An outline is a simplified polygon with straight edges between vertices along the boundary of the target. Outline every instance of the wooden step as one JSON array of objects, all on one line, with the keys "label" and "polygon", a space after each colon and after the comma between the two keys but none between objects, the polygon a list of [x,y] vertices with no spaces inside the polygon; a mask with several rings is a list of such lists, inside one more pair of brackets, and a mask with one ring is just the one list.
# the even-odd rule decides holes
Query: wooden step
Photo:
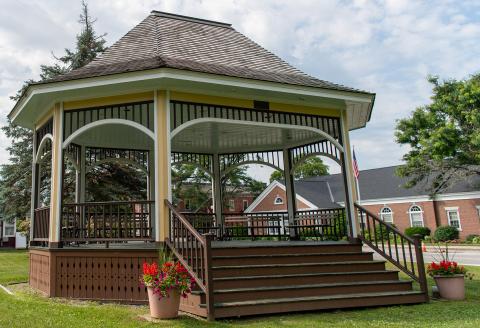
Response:
[{"label": "wooden step", "polygon": [[309,263],[280,264],[276,264],[233,266],[212,267],[213,277],[217,278],[235,276],[235,277],[248,276],[280,275],[310,273],[317,273],[334,272],[338,273],[342,272],[363,271],[373,271],[385,269],[385,261],[375,261],[361,261],[339,262]]},{"label": "wooden step", "polygon": [[[255,287],[251,288],[226,289],[218,290],[214,291],[214,299],[216,303],[243,301],[262,299],[272,299],[277,298],[321,296],[343,294],[371,293],[376,292],[408,291],[412,290],[412,281],[388,280],[390,281],[375,281],[353,282],[340,283],[318,284],[308,284],[285,286]],[[194,291],[193,294],[201,295],[201,303],[205,303],[205,295],[200,291]]]},{"label": "wooden step", "polygon": [[[412,291],[398,291],[394,292],[362,293],[355,294],[319,296],[290,298],[266,299],[247,301],[228,302],[220,303],[215,303],[215,318],[235,317],[252,315],[293,312],[332,309],[350,308],[405,304],[411,304],[420,303],[425,301],[425,295],[420,292]],[[205,308],[205,303],[200,306]]]},{"label": "wooden step", "polygon": [[360,243],[334,242],[331,243],[327,242],[318,243],[314,242],[290,242],[286,244],[279,242],[278,246],[273,243],[265,243],[252,241],[239,242],[228,244],[219,242],[212,244],[212,257],[223,256],[263,255],[280,254],[295,254],[318,253],[361,252],[363,247]]},{"label": "wooden step", "polygon": [[333,283],[365,281],[375,281],[398,280],[398,271],[390,270],[377,270],[375,271],[336,272],[320,273],[310,273],[294,274],[254,276],[236,276],[216,278],[213,278],[214,290],[243,288],[260,287],[276,286],[295,285],[299,285],[307,281],[311,284]]},{"label": "wooden step", "polygon": [[368,261],[373,259],[373,252],[340,252],[338,253],[327,253],[283,254],[264,254],[229,256],[216,256],[212,258],[214,266],[243,265],[248,265],[261,263],[264,264],[278,264],[301,263],[316,263],[340,261]]}]

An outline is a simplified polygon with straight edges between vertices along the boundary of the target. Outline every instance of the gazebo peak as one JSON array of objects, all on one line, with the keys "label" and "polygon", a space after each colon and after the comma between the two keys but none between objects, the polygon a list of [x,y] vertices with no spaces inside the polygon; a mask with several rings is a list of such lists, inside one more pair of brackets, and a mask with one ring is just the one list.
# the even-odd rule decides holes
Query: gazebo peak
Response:
[{"label": "gazebo peak", "polygon": [[280,58],[259,45],[233,28],[230,24],[158,11],[153,11],[146,18],[111,46],[100,56],[87,65],[53,79],[48,82],[64,81],[123,73],[163,68],[169,68],[204,73],[257,80],[351,92],[369,93],[312,77],[285,62]]}]

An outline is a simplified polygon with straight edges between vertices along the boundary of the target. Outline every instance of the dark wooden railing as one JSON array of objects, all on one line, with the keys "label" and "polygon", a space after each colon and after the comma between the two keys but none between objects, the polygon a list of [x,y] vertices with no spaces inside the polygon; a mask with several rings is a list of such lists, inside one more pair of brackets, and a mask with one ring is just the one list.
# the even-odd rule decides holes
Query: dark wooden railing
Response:
[{"label": "dark wooden railing", "polygon": [[357,204],[355,204],[356,213],[360,227],[360,231],[359,236],[362,241],[397,267],[414,280],[419,283],[422,292],[428,297],[428,289],[425,271],[423,255],[419,238],[410,238],[391,225],[386,223],[368,210]]},{"label": "dark wooden railing", "polygon": [[228,212],[223,214],[223,225],[217,223],[216,215],[211,213],[182,213],[189,223],[202,234],[209,233],[214,235],[216,239],[224,240],[270,238],[279,239],[290,239],[292,230],[296,239],[309,240],[340,240],[347,236],[347,222],[344,208],[334,208],[332,209],[324,209],[296,212],[293,224],[289,223],[287,212],[264,212],[248,213]]},{"label": "dark wooden railing", "polygon": [[198,286],[206,294],[207,316],[209,320],[214,320],[213,282],[211,267],[212,262],[211,247],[211,242],[214,237],[214,234],[201,234],[189,221],[184,215],[177,211],[173,205],[167,200],[164,201],[169,210],[170,225],[169,236],[166,242],[169,248],[188,271],[195,280]]},{"label": "dark wooden railing", "polygon": [[284,212],[259,212],[257,213],[227,213],[223,215],[224,219],[222,234],[223,239],[242,239],[249,238],[253,240],[257,238],[270,237],[274,237],[283,238],[289,235],[288,224],[288,213]]},{"label": "dark wooden railing", "polygon": [[180,212],[187,220],[196,230],[202,234],[212,234],[218,237],[219,235],[219,228],[216,219],[216,215],[212,213],[202,213]]},{"label": "dark wooden railing", "polygon": [[70,242],[79,242],[88,241],[107,242],[140,240],[141,241],[153,241],[152,228],[152,221],[154,201],[115,201],[113,202],[92,202],[84,203],[64,204],[62,208],[61,229],[61,241]]},{"label": "dark wooden railing", "polygon": [[308,239],[310,238],[330,240],[340,240],[348,235],[347,226],[347,222],[344,208],[332,208],[328,209],[323,209],[303,211],[297,211],[295,217],[295,224],[291,227],[296,230],[296,235],[301,239]]},{"label": "dark wooden railing", "polygon": [[43,242],[47,242],[49,238],[49,225],[50,211],[50,207],[41,207],[43,208],[38,208],[34,210],[33,226],[33,232],[32,241]]}]

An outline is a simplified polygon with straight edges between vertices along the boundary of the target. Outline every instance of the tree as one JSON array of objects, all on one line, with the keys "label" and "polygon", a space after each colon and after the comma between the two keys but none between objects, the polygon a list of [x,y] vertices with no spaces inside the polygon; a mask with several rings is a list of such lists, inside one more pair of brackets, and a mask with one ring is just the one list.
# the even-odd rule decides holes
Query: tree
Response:
[{"label": "tree", "polygon": [[410,150],[403,156],[405,163],[396,171],[399,176],[409,178],[405,187],[412,187],[420,184],[424,185],[432,195],[444,190],[456,182],[475,176],[480,175],[480,74],[476,74],[465,80],[453,80],[439,81],[439,77],[429,77],[428,81],[433,85],[433,94],[430,104],[416,108],[410,116],[397,122],[395,136],[398,143],[409,146]]},{"label": "tree", "polygon": [[[172,168],[172,176],[173,196],[175,204],[180,200],[189,200],[192,211],[196,211],[211,204],[212,189],[211,182],[211,177],[205,171],[198,169],[194,164],[183,164]],[[240,193],[245,191],[250,193],[255,196],[259,195],[266,187],[265,183],[256,180],[249,176],[247,172],[248,166],[240,166],[229,171],[221,180],[221,184],[224,206],[226,206],[227,200],[235,197]]]},{"label": "tree", "polygon": [[[9,121],[7,126],[1,127],[3,131],[12,142],[11,146],[7,148],[10,156],[10,163],[0,166],[0,212],[7,221],[24,218],[29,211],[30,205],[31,183],[32,143],[32,133],[30,130],[14,125]],[[82,5],[82,11],[79,21],[82,25],[81,33],[77,36],[76,45],[74,50],[65,49],[65,55],[59,58],[55,64],[50,66],[46,65],[41,65],[40,81],[44,81],[84,65],[90,61],[105,50],[105,41],[103,35],[97,36],[94,30],[93,25],[95,21],[89,14],[87,5],[83,0]],[[18,100],[29,84],[35,81],[31,79],[26,82],[12,99]]]},{"label": "tree", "polygon": [[[302,163],[295,168],[294,173],[294,179],[298,180],[303,179],[310,177],[321,176],[329,174],[329,169],[327,165],[323,163],[322,159],[316,156],[308,158]],[[277,170],[271,173],[270,182],[277,181],[283,181],[284,179],[283,173]]]}]

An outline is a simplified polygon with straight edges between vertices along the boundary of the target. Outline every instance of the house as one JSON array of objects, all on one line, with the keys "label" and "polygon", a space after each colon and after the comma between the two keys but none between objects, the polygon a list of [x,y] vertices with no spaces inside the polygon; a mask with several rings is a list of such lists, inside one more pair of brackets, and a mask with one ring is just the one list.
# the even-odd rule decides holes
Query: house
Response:
[{"label": "house", "polygon": [[17,232],[16,221],[11,222],[7,222],[7,221],[0,218],[0,248],[9,248],[26,249],[26,236],[19,232]]},{"label": "house", "polygon": [[[380,224],[380,220],[356,203],[349,131],[365,127],[371,118],[375,94],[325,81],[311,76],[290,65],[237,31],[230,24],[154,11],[101,55],[85,66],[44,82],[29,84],[9,115],[12,123],[33,130],[33,142],[30,271],[29,285],[49,296],[127,302],[146,302],[146,290],[137,284],[143,262],[158,261],[159,248],[167,246],[195,280],[198,289],[181,303],[181,310],[211,319],[272,313],[426,302],[428,298],[420,245],[409,237],[402,240],[406,247],[417,252],[416,266],[401,262],[402,250],[396,259],[374,244],[374,249],[411,277],[412,281],[400,281],[397,271],[387,270],[383,261],[374,260],[372,254],[362,250],[362,242],[373,244],[372,240],[360,230],[357,212]],[[221,178],[237,166],[260,162],[285,172],[287,212],[282,214],[289,224],[278,227],[279,213],[248,215],[246,224],[229,221],[223,207]],[[332,210],[300,211],[294,206],[293,171],[306,158],[321,154],[333,158],[342,168],[346,206]],[[146,174],[148,191],[146,198],[112,202],[86,201],[87,171],[106,161],[134,165]],[[189,218],[172,205],[171,166],[189,162],[212,177],[214,213],[206,213],[198,220]],[[42,207],[39,200],[40,173],[49,160],[51,192],[49,206]],[[75,174],[75,193],[65,199],[64,174]],[[412,283],[419,283],[420,289],[412,290]]]},{"label": "house", "polygon": [[[460,232],[460,238],[464,239],[469,235],[480,235],[480,178],[475,178],[457,183],[452,186],[432,199],[426,189],[421,185],[411,188],[404,188],[407,179],[398,177],[395,173],[397,166],[361,170],[359,178],[359,185],[362,206],[376,214],[385,222],[393,224],[402,231],[409,227],[422,226],[430,228],[432,232],[439,226],[448,225],[456,227]],[[307,200],[311,205],[304,208],[308,210],[343,206],[344,202],[342,177],[340,173],[331,175],[316,177],[295,181],[295,189],[297,196],[297,204],[301,200]],[[279,208],[272,199],[276,197],[285,198],[285,189],[281,183],[273,182],[253,203],[247,212],[285,210],[285,208]],[[261,203],[261,207],[252,206]]]},{"label": "house", "polygon": [[15,246],[16,229],[16,225],[15,222],[7,222],[7,221],[0,218],[0,247],[14,248]]}]

